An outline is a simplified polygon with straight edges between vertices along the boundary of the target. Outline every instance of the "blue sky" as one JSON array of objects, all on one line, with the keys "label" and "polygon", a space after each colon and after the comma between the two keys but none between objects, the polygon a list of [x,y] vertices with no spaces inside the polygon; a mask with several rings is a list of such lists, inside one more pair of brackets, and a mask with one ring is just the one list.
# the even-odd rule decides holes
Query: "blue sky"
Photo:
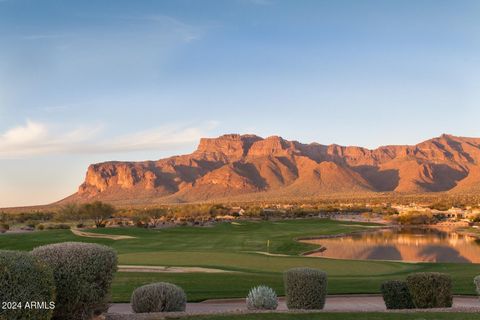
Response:
[{"label": "blue sky", "polygon": [[467,136],[480,136],[480,1],[405,0],[391,1],[329,0],[225,0],[211,1],[203,0],[139,1],[0,0],[0,207],[48,203],[73,193],[81,182],[89,163],[111,160],[144,160],[191,152],[201,136],[215,136],[225,133],[255,133],[262,136],[277,135],[305,142],[333,143],[371,147],[387,144],[412,144],[445,133]]}]

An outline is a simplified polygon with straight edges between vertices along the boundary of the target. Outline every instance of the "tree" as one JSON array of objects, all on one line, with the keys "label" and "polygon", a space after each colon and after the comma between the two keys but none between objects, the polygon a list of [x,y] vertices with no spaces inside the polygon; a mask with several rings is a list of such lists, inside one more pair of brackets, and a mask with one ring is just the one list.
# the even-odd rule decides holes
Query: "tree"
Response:
[{"label": "tree", "polygon": [[153,225],[153,227],[157,226],[160,221],[161,218],[166,215],[167,211],[166,209],[162,208],[154,208],[150,209],[147,209],[145,212],[146,216],[149,218]]},{"label": "tree", "polygon": [[61,207],[56,216],[57,220],[61,221],[72,220],[81,219],[82,217],[81,218],[80,206],[76,203],[69,203]]},{"label": "tree", "polygon": [[211,216],[225,215],[229,214],[230,210],[230,209],[225,206],[221,204],[216,204],[211,206],[209,212]]},{"label": "tree", "polygon": [[104,227],[107,219],[111,218],[114,212],[115,212],[115,208],[111,205],[100,201],[96,201],[91,203],[87,203],[82,206],[80,210],[81,216],[87,219],[93,219],[95,224],[97,228]]}]

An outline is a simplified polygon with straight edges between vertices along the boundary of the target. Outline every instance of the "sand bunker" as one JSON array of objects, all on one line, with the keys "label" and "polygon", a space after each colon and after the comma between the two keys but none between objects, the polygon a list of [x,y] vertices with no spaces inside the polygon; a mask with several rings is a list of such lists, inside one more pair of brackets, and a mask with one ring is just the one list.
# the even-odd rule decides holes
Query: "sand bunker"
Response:
[{"label": "sand bunker", "polygon": [[105,239],[118,240],[132,239],[136,238],[132,236],[120,235],[115,235],[103,234],[87,232],[72,228],[73,229],[70,229],[72,233],[78,236],[93,238],[103,238]]},{"label": "sand bunker", "polygon": [[198,267],[180,267],[158,266],[149,266],[127,265],[119,265],[118,270],[120,272],[134,272],[157,273],[224,273],[233,272],[235,271],[230,271],[226,270],[210,268]]},{"label": "sand bunker", "polygon": [[251,253],[262,254],[260,255],[274,256],[285,257],[290,255],[282,254],[278,254],[272,253],[261,251],[247,251],[245,252]]}]

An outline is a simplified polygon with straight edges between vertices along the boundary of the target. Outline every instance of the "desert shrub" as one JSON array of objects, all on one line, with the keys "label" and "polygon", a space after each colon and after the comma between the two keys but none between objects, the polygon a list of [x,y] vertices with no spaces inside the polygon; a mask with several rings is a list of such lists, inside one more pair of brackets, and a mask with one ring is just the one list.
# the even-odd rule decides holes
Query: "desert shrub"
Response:
[{"label": "desert shrub", "polygon": [[406,281],[395,281],[388,281],[384,282],[381,286],[381,290],[384,301],[387,309],[411,309],[415,307],[412,300]]},{"label": "desert shrub", "polygon": [[43,224],[38,224],[36,227],[37,230],[44,230],[45,229],[45,225]]},{"label": "desert shrub", "polygon": [[401,214],[396,217],[398,222],[403,225],[422,225],[434,223],[436,222],[431,212],[430,212],[409,211]]},{"label": "desert shrub", "polygon": [[321,270],[308,268],[293,268],[288,270],[284,274],[284,281],[287,307],[290,309],[321,309],[324,307],[327,289],[327,274]]},{"label": "desert shrub", "polygon": [[431,272],[427,272],[423,273],[417,273],[409,275],[406,282],[416,308],[437,308],[452,307],[452,281],[450,276],[446,274]]},{"label": "desert shrub", "polygon": [[135,313],[166,312],[181,311],[185,311],[186,305],[186,295],[182,288],[170,283],[163,282],[159,282],[142,286],[134,290],[131,297],[131,304],[132,308]]},{"label": "desert shrub", "polygon": [[9,224],[5,223],[0,223],[0,233],[4,233],[10,229],[10,228]]},{"label": "desert shrub", "polygon": [[27,220],[25,223],[26,226],[34,229],[39,222],[35,220]]},{"label": "desert shrub", "polygon": [[[0,250],[0,303],[7,302],[19,302],[23,304],[16,309],[6,308],[0,308],[0,319],[17,320],[46,320],[51,319],[54,305],[49,304],[55,302],[55,288],[52,270],[44,263],[40,261],[31,254],[26,252],[6,251]],[[29,308],[25,304],[33,301],[45,303],[47,308],[43,309],[37,308]]]},{"label": "desert shrub", "polygon": [[275,310],[278,305],[278,301],[277,296],[275,292],[272,288],[265,286],[258,286],[251,289],[246,298],[246,302],[248,310],[256,310],[260,309],[271,310]]},{"label": "desert shrub", "polygon": [[36,223],[47,221],[51,220],[53,216],[53,212],[43,212],[38,211],[34,212],[24,212],[11,215],[11,218],[17,223],[25,223],[29,221],[36,221]]},{"label": "desert shrub", "polygon": [[108,295],[114,273],[117,269],[117,257],[115,252],[110,248],[106,246],[96,244],[69,242],[42,246],[33,250],[33,255],[37,257],[51,267],[53,271],[57,293],[56,307],[54,311],[54,319],[80,320],[89,319],[94,315],[104,311],[108,308]]},{"label": "desert shrub", "polygon": [[474,279],[474,285],[475,283],[477,293],[480,295],[480,274],[478,277],[477,275]]},{"label": "desert shrub", "polygon": [[45,228],[50,230],[57,229],[70,229],[70,225],[69,224],[61,223],[56,224],[52,223],[53,224],[47,224]]}]

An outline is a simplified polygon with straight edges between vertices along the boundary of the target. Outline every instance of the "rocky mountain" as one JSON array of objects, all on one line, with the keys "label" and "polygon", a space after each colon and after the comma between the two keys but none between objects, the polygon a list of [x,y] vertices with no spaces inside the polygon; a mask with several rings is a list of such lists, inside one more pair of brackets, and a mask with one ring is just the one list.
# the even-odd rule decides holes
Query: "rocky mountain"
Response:
[{"label": "rocky mountain", "polygon": [[295,141],[289,141],[277,136],[263,138],[253,135],[228,134],[217,138],[202,138],[196,151],[188,155],[176,156],[156,161],[132,162],[108,162],[89,165],[85,181],[79,188],[78,192],[63,201],[89,201],[95,199],[107,201],[125,201],[184,202],[236,197],[247,194],[250,200],[259,197],[311,197],[334,194],[382,192],[417,193],[446,191],[467,193],[480,191],[480,138],[470,138],[444,135],[411,146],[407,145],[384,146],[373,150],[355,146],[324,145],[316,143],[305,144]]}]

